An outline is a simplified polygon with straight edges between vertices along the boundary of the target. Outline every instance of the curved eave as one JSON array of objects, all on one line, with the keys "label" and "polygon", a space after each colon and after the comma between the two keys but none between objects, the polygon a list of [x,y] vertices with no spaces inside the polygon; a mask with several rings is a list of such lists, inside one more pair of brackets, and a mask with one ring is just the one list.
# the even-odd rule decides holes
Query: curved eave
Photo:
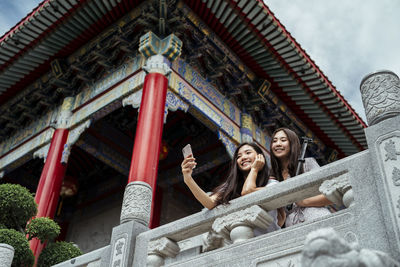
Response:
[{"label": "curved eave", "polygon": [[[259,0],[209,0],[195,1],[183,0],[187,5],[236,53],[247,66],[259,76],[272,82],[272,89],[305,124],[327,145],[338,150],[343,155],[349,155],[367,148],[364,132],[366,125],[306,53],[275,17],[271,11]],[[47,0],[43,2],[0,39],[0,106],[21,90],[38,79],[50,69],[50,63],[53,59],[66,57],[113,24],[143,1],[137,0]]]},{"label": "curved eave", "polygon": [[142,1],[136,0],[123,0],[119,1],[109,0],[84,0],[80,1],[72,0],[46,0],[41,3],[34,10],[3,36],[0,39],[0,104],[2,104],[15,95],[23,88],[32,83],[42,75],[42,71],[49,69],[49,64],[53,59],[66,57],[93,38],[102,32],[116,21],[135,7]]},{"label": "curved eave", "polygon": [[201,1],[184,1],[187,5],[197,13],[202,20],[212,28],[215,32],[254,72],[272,82],[272,89],[288,106],[303,121],[328,145],[347,155],[353,154],[368,147],[363,130],[367,126],[312,60],[263,3],[262,1],[246,0],[203,0]]}]

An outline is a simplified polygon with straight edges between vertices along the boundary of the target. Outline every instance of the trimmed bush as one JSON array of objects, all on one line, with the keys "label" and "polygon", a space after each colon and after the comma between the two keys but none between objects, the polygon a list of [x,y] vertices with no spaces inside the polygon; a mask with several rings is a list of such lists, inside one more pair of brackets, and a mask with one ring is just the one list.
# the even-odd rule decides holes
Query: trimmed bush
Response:
[{"label": "trimmed bush", "polygon": [[60,233],[60,226],[55,222],[51,219],[46,217],[39,217],[31,220],[32,221],[28,223],[26,230],[27,235],[28,233],[28,240],[30,240],[35,237],[39,239],[42,243],[47,240],[53,241]]},{"label": "trimmed bush", "polygon": [[61,241],[59,242],[53,243],[49,243],[45,249],[43,250],[39,256],[38,263],[38,267],[48,267],[65,261],[78,256],[82,255],[82,253],[79,248],[75,247],[72,243]]},{"label": "trimmed bush", "polygon": [[15,251],[12,265],[12,267],[32,266],[34,262],[34,255],[30,249],[29,244],[26,238],[22,233],[12,229],[0,229],[0,243],[4,243],[13,246]]},{"label": "trimmed bush", "polygon": [[26,188],[19,185],[9,184],[0,184],[0,224],[2,224],[8,228],[17,230],[24,229],[27,221],[32,217],[36,215],[37,211],[37,206],[31,193]]}]

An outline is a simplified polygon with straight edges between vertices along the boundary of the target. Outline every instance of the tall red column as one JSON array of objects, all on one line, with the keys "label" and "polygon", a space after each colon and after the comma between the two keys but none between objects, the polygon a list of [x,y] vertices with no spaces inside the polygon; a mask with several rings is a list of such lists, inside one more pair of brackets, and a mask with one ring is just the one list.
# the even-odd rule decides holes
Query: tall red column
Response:
[{"label": "tall red column", "polygon": [[[38,205],[38,211],[36,217],[48,217],[53,218],[54,216],[59,198],[60,190],[67,166],[61,163],[61,156],[68,137],[69,129],[57,129],[54,133],[52,139],[45,163],[39,182],[35,196],[35,200]],[[30,241],[30,247],[36,257],[39,255],[44,246],[37,238]]]},{"label": "tall red column", "polygon": [[180,55],[182,43],[176,36],[172,34],[161,40],[150,31],[140,38],[139,50],[146,59],[146,64],[142,67],[147,73],[144,82],[134,145],[129,175],[128,184],[125,190],[124,198],[121,213],[121,223],[133,220],[147,226],[156,224],[150,223],[154,208],[156,183],[164,117],[165,106],[168,83],[167,75],[171,72],[170,66],[170,62]]},{"label": "tall red column", "polygon": [[131,164],[128,183],[135,181],[142,181],[148,183],[154,191],[156,183],[160,148],[161,144],[166,97],[168,83],[168,79],[161,73],[148,73],[145,78],[139,115]]},{"label": "tall red column", "polygon": [[[71,115],[70,111],[72,107],[73,101],[73,97],[66,97],[61,107],[60,113],[57,119],[57,128],[53,135],[39,182],[35,196],[35,200],[38,205],[38,211],[36,217],[45,217],[54,218],[59,198],[62,183],[66,169],[66,164],[61,163],[62,156],[66,145],[69,133],[68,126],[68,122]],[[45,245],[35,238],[30,241],[30,247],[35,256],[35,267],[39,255]]]},{"label": "tall red column", "polygon": [[152,203],[150,221],[151,222],[153,217],[156,191],[156,184],[158,169],[159,155],[162,137],[163,125],[168,80],[162,73],[149,73],[145,77],[140,108],[132,157],[128,182],[140,181],[149,184],[152,190]]}]

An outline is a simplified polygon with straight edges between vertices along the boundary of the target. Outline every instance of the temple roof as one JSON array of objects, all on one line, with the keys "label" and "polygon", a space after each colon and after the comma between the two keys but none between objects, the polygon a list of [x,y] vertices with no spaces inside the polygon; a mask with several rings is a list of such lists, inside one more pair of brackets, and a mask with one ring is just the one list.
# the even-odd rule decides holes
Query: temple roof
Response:
[{"label": "temple roof", "polygon": [[[51,64],[57,60],[62,59],[74,69],[74,75],[82,82],[91,82],[99,68],[81,70],[71,56],[94,38],[106,37],[110,34],[117,33],[107,42],[110,48],[118,47],[118,52],[107,54],[92,54],[96,59],[96,64],[104,69],[111,68],[120,61],[124,53],[136,53],[139,34],[152,27],[157,29],[162,33],[180,31],[179,24],[182,14],[177,1],[106,0],[45,0],[0,39],[0,111],[1,139],[23,125],[47,107],[59,102],[64,97],[76,94],[75,88],[79,87],[77,81],[63,86],[62,82],[51,74]],[[250,0],[209,0],[196,1],[184,0],[184,5],[190,8],[212,32],[220,40],[261,80],[268,80],[271,84],[270,90],[303,122],[327,145],[338,151],[342,156],[352,154],[367,148],[364,132],[366,125],[331,82],[262,1]],[[127,16],[134,16],[130,12],[141,5],[147,5],[138,17],[130,32],[126,33],[120,19]],[[44,86],[50,81],[53,87]],[[38,109],[33,112],[32,105]],[[149,25],[152,20],[155,25]]]}]

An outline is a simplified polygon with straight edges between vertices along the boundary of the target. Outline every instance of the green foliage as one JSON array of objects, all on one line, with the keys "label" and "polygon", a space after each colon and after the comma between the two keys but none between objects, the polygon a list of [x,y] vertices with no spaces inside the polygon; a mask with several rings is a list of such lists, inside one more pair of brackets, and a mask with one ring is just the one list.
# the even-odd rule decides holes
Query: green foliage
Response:
[{"label": "green foliage", "polygon": [[[49,218],[41,217],[33,219],[26,227],[27,221],[37,214],[37,206],[31,193],[26,188],[19,185],[9,184],[0,184],[0,243],[5,243],[14,247],[15,252],[12,267],[32,266],[34,262],[34,257],[32,251],[30,250],[28,240],[36,237],[42,242],[54,240],[60,234],[60,229],[59,225]],[[82,254],[82,252],[71,243],[63,242],[51,243],[41,252],[39,257],[38,266],[51,266]],[[23,231],[26,228],[28,239]]]},{"label": "green foliage", "polygon": [[27,224],[26,232],[28,235],[28,240],[32,240],[31,239],[36,237],[37,238],[42,242],[47,241],[45,240],[53,241],[60,233],[60,226],[55,222],[51,219],[46,217],[39,217],[31,220],[31,222]]},{"label": "green foliage", "polygon": [[19,230],[20,228],[24,229],[27,221],[32,217],[36,215],[37,211],[37,206],[31,193],[26,188],[19,185],[9,184],[0,184],[0,224],[2,224],[8,228]]},{"label": "green foliage", "polygon": [[41,253],[38,260],[38,267],[46,267],[51,266],[70,259],[78,256],[82,255],[82,253],[79,248],[75,247],[72,243],[61,241],[62,242],[51,243],[47,245],[47,246]]},{"label": "green foliage", "polygon": [[0,229],[0,243],[4,243],[10,245],[14,247],[14,256],[12,264],[12,267],[32,266],[34,262],[34,257],[32,251],[30,250],[28,241],[22,233],[12,229]]}]

